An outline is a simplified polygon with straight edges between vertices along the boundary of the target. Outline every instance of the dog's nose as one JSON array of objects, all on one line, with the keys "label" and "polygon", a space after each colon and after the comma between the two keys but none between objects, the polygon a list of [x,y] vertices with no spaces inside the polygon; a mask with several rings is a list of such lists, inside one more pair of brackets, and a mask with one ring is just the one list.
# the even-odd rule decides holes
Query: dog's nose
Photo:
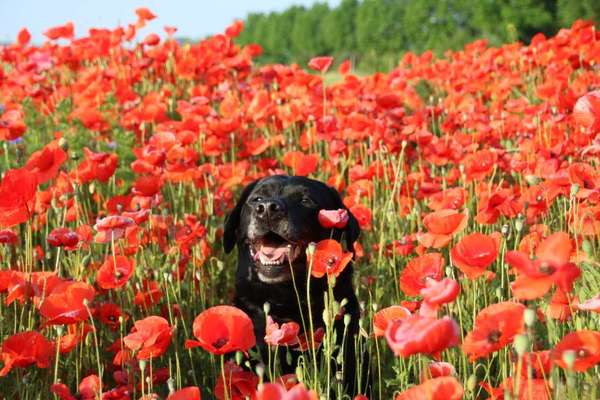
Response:
[{"label": "dog's nose", "polygon": [[285,204],[281,201],[277,199],[267,199],[257,203],[255,207],[255,211],[256,215],[260,218],[276,219],[280,218],[284,215],[285,211]]}]

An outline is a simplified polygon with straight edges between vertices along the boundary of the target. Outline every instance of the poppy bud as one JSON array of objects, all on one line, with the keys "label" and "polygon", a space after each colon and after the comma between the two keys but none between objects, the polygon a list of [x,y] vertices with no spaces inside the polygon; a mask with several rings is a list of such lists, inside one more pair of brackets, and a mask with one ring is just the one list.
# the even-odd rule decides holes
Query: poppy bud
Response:
[{"label": "poppy bud", "polygon": [[571,197],[575,197],[579,191],[580,188],[578,184],[576,183],[575,183],[571,185],[570,193]]},{"label": "poppy bud", "polygon": [[171,377],[167,380],[168,390],[169,388],[169,393],[171,394],[175,392],[175,380]]},{"label": "poppy bud", "polygon": [[501,233],[503,237],[507,238],[510,234],[510,226],[508,224],[504,224],[501,229]]},{"label": "poppy bud", "polygon": [[139,363],[139,367],[142,372],[145,370],[147,364],[146,360],[140,360]]},{"label": "poppy bud", "polygon": [[309,243],[306,249],[306,252],[307,256],[312,257],[313,253],[314,254],[316,247],[316,243],[312,242],[310,243]]},{"label": "poppy bud", "polygon": [[523,219],[520,219],[520,218],[515,221],[515,229],[517,232],[521,232],[523,229],[524,223]]},{"label": "poppy bud", "polygon": [[258,363],[255,368],[256,373],[260,378],[262,382],[262,378],[263,379],[265,371],[265,365],[262,363]]},{"label": "poppy bud", "polygon": [[529,341],[526,335],[522,334],[523,335],[517,335],[514,340],[513,345],[517,354],[521,357],[525,354],[529,345]]},{"label": "poppy bud", "polygon": [[244,356],[242,352],[241,351],[237,351],[235,354],[235,360],[237,365],[239,365],[241,364],[243,360],[243,356]]},{"label": "poppy bud", "polygon": [[344,317],[344,321],[343,319],[344,325],[345,326],[347,327],[350,323],[351,321],[351,317],[350,314],[345,314]]},{"label": "poppy bud", "polygon": [[270,311],[270,304],[267,302],[266,301],[263,305],[263,310],[266,316],[267,315],[268,315]]},{"label": "poppy bud", "polygon": [[562,359],[563,361],[566,365],[569,370],[572,370],[576,359],[576,352],[573,350],[567,350],[563,352]]},{"label": "poppy bud", "polygon": [[524,312],[524,320],[525,324],[529,327],[531,327],[535,324],[536,318],[536,314],[535,310],[531,309],[526,309]]},{"label": "poppy bud", "polygon": [[477,378],[475,374],[471,374],[468,379],[466,383],[466,387],[468,391],[473,392],[477,387]]}]

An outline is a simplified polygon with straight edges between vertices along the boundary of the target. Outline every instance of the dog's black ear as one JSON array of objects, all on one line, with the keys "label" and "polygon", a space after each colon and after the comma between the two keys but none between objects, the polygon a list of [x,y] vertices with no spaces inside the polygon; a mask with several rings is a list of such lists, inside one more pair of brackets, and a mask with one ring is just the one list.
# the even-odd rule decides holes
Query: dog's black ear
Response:
[{"label": "dog's black ear", "polygon": [[237,203],[231,212],[226,216],[224,229],[223,240],[224,249],[226,253],[230,253],[236,245],[238,237],[238,231],[241,213],[243,207],[258,181],[258,179],[248,185],[244,188]]},{"label": "dog's black ear", "polygon": [[360,229],[358,221],[352,213],[345,205],[342,200],[340,195],[336,189],[329,187],[330,191],[331,191],[336,203],[337,203],[336,207],[347,210],[349,218],[348,222],[345,228],[341,230],[344,234],[347,250],[354,252],[353,244],[358,238],[360,234]]}]

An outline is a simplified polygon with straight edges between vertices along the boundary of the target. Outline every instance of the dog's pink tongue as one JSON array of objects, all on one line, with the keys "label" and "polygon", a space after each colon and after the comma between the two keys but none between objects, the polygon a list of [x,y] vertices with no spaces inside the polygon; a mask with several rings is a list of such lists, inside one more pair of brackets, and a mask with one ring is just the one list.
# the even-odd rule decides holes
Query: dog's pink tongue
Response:
[{"label": "dog's pink tongue", "polygon": [[287,246],[285,245],[279,246],[275,246],[266,244],[262,244],[259,251],[264,255],[268,257],[269,259],[274,260],[281,258],[287,251]]}]

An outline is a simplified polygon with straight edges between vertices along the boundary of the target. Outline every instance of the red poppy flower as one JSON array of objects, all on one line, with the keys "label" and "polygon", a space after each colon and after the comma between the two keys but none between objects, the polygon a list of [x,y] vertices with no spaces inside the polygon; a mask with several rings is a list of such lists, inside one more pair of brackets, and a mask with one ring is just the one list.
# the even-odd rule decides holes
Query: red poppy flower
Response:
[{"label": "red poppy flower", "polygon": [[26,367],[35,363],[38,368],[48,368],[55,351],[54,345],[42,335],[36,331],[28,331],[15,334],[6,338],[2,344],[0,357],[4,365],[0,373],[0,377],[7,375],[14,367]]},{"label": "red poppy flower", "polygon": [[125,236],[126,230],[127,228],[135,225],[135,222],[132,218],[118,215],[113,215],[97,220],[97,221],[94,227],[98,232],[95,238],[95,243],[109,243],[113,240],[117,240]]},{"label": "red poppy flower", "polygon": [[170,394],[167,398],[167,400],[201,400],[201,393],[199,388],[195,386],[189,386],[191,387],[186,387],[176,391]]},{"label": "red poppy flower", "polygon": [[79,242],[79,235],[75,232],[69,229],[70,228],[56,228],[51,231],[46,238],[47,242],[52,246],[57,247],[63,247],[67,250],[74,250]]},{"label": "red poppy flower", "polygon": [[354,216],[358,222],[360,228],[367,231],[371,230],[372,226],[372,213],[369,207],[368,207],[363,204],[355,204],[349,207],[351,212]]},{"label": "red poppy flower", "polygon": [[242,31],[244,27],[244,21],[240,20],[235,20],[232,24],[225,29],[225,34],[230,38],[235,38],[239,36],[239,35]]},{"label": "red poppy flower", "polygon": [[[225,364],[224,373],[220,374],[214,390],[214,396],[219,400],[229,399],[232,400],[238,400],[255,399],[257,386],[259,382],[259,378],[252,372],[243,370],[242,368],[230,362]],[[227,391],[227,397],[225,393],[225,388]],[[223,374],[225,377],[225,382],[223,379]]]},{"label": "red poppy flower", "polygon": [[349,219],[349,215],[347,209],[327,210],[321,209],[318,215],[318,220],[321,226],[325,228],[332,228],[343,229],[347,224]]},{"label": "red poppy flower", "polygon": [[351,261],[353,256],[351,252],[344,252],[340,243],[332,239],[327,239],[321,241],[316,244],[314,252],[310,257],[309,261],[311,268],[311,273],[314,277],[319,278],[323,277],[325,274],[337,277]]},{"label": "red poppy flower", "polygon": [[208,309],[199,314],[195,319],[193,323],[193,331],[194,335],[198,340],[186,340],[185,345],[187,349],[199,346],[205,350],[213,354],[218,355],[236,351],[241,351],[246,352],[255,345],[256,341],[252,321],[245,312],[235,307],[224,305],[220,305]]},{"label": "red poppy flower", "polygon": [[338,69],[338,73],[342,75],[345,75],[351,72],[352,68],[352,64],[350,60],[345,60],[339,65]]},{"label": "red poppy flower", "polygon": [[4,176],[0,185],[0,227],[10,227],[26,221],[30,218],[33,212],[34,200],[37,188],[37,180],[36,175],[25,169],[13,169],[7,171]]},{"label": "red poppy flower", "polygon": [[87,148],[83,148],[85,159],[77,168],[74,175],[80,183],[87,183],[96,180],[105,183],[112,177],[117,167],[118,162],[118,158],[116,154],[100,153],[95,153]]},{"label": "red poppy flower", "polygon": [[264,338],[265,342],[273,346],[285,345],[284,346],[294,345],[298,343],[298,335],[300,328],[299,324],[293,321],[287,322],[280,325],[273,321],[272,317],[268,315],[267,319],[266,334]]},{"label": "red poppy flower", "polygon": [[113,303],[102,303],[98,308],[98,317],[101,322],[109,327],[112,331],[116,331],[120,326],[120,321],[121,317],[126,322],[128,318],[128,315],[123,313],[121,309],[117,304]]},{"label": "red poppy flower", "polygon": [[137,352],[135,357],[139,360],[145,360],[155,358],[165,353],[171,342],[171,338],[173,333],[173,328],[169,326],[168,321],[161,317],[155,316],[151,316],[135,322],[131,333],[123,338],[123,342],[128,349]]},{"label": "red poppy flower", "polygon": [[572,249],[572,245],[568,234],[564,232],[557,232],[542,241],[536,249],[536,259],[532,260],[525,254],[519,251],[508,251],[505,256],[506,262],[513,267],[520,273],[516,280],[512,283],[511,287],[516,298],[522,300],[529,300],[541,297],[547,293],[555,283],[563,292],[571,292],[574,281],[580,276],[581,272],[577,266],[569,261]]},{"label": "red poppy flower", "polygon": [[394,321],[403,319],[411,316],[411,312],[406,308],[402,306],[391,306],[378,311],[374,314],[373,319],[373,330],[375,337],[380,337],[384,336],[388,326]]},{"label": "red poppy flower", "polygon": [[284,155],[282,160],[283,164],[291,169],[294,175],[303,176],[307,176],[311,174],[316,171],[320,159],[318,155],[314,154],[305,154],[299,151],[290,151]]},{"label": "red poppy flower", "polygon": [[98,271],[96,277],[96,282],[102,289],[111,289],[123,287],[134,273],[134,261],[124,256],[118,255],[116,256],[108,256]]},{"label": "red poppy flower", "polygon": [[514,337],[524,331],[524,315],[525,306],[519,303],[507,302],[500,302],[487,307],[480,311],[476,318],[473,330],[468,334],[463,343],[462,348],[463,352],[468,355],[470,360],[473,361],[481,357],[485,357],[512,342]]},{"label": "red poppy flower", "polygon": [[435,280],[441,279],[445,261],[443,257],[440,253],[428,253],[411,259],[401,273],[400,278],[400,289],[408,296],[416,296],[420,294],[421,289],[426,288],[426,278],[431,278]]},{"label": "red poppy flower", "polygon": [[314,57],[308,62],[309,67],[321,73],[325,73],[330,67],[333,61],[333,57],[327,56],[322,56],[318,57]]},{"label": "red poppy flower", "polygon": [[456,378],[448,376],[436,378],[427,380],[421,384],[412,387],[407,390],[396,395],[395,400],[459,400],[463,398],[464,390],[462,386]]},{"label": "red poppy flower", "polygon": [[386,332],[386,337],[388,344],[394,353],[399,356],[406,357],[415,354],[426,354],[434,356],[438,356],[443,350],[458,345],[460,340],[460,330],[457,323],[452,319],[446,316],[441,319],[430,318],[414,315],[406,318],[394,321],[388,325]]},{"label": "red poppy flower", "polygon": [[56,142],[52,142],[41,150],[34,152],[30,157],[25,166],[25,168],[33,173],[37,178],[37,183],[42,184],[56,177],[61,166],[67,158],[67,154],[60,148]]},{"label": "red poppy flower", "polygon": [[92,374],[83,378],[78,386],[79,394],[82,400],[92,400],[97,399],[102,391],[102,383],[97,375]]},{"label": "red poppy flower", "polygon": [[87,323],[78,323],[74,324],[69,324],[67,327],[67,334],[61,336],[56,340],[57,344],[60,354],[66,354],[70,352],[80,343],[84,341],[88,333],[92,330],[91,326]]},{"label": "red poppy flower", "polygon": [[51,291],[48,294],[41,304],[39,311],[46,320],[44,325],[54,325],[69,324],[84,321],[88,319],[90,310],[86,304],[91,303],[95,295],[95,291],[93,287],[83,282],[72,282],[66,281],[60,283]]},{"label": "red poppy flower", "polygon": [[72,395],[69,389],[65,384],[61,383],[54,383],[56,384],[52,384],[50,388],[50,392],[54,394],[60,398],[62,400],[77,400],[77,398]]},{"label": "red poppy flower", "polygon": [[444,209],[450,209],[459,210],[464,204],[467,194],[465,188],[451,188],[434,194],[428,197],[428,207],[434,211],[438,211]]},{"label": "red poppy flower", "polygon": [[17,243],[18,241],[18,237],[15,232],[9,229],[2,229],[4,230],[0,230],[0,244],[7,244],[11,245]]},{"label": "red poppy flower", "polygon": [[149,8],[145,7],[140,7],[135,10],[135,14],[137,15],[138,19],[144,21],[148,21],[152,20],[156,18],[156,16]]},{"label": "red poppy flower", "polygon": [[54,40],[62,38],[67,39],[72,39],[74,36],[74,26],[72,22],[69,22],[64,25],[54,27],[49,29],[44,32],[44,36],[51,40]]},{"label": "red poppy flower", "polygon": [[[486,382],[482,382],[481,385],[489,395],[491,400],[502,400],[506,398],[505,393],[518,400],[529,400],[533,399],[538,400],[549,400],[552,398],[551,393],[551,389],[548,382],[544,379],[528,379],[524,378],[519,380],[519,386],[516,393],[514,393],[516,386],[512,377],[509,377],[502,382],[496,389]],[[517,397],[513,397],[514,394]]]},{"label": "red poppy flower", "polygon": [[455,234],[461,231],[466,227],[468,220],[468,212],[462,213],[456,210],[448,209],[444,209],[426,215],[422,222],[429,232],[417,234],[417,239],[421,245],[428,247],[441,248],[447,245]]},{"label": "red poppy flower", "polygon": [[596,90],[588,93],[578,99],[573,109],[573,116],[576,123],[580,126],[593,132],[600,131],[600,90]]},{"label": "red poppy flower", "polygon": [[473,233],[462,238],[451,250],[452,262],[470,279],[476,279],[485,274],[487,269],[496,259],[498,255],[500,247],[500,240],[501,236],[498,234],[487,235],[479,233]]},{"label": "red poppy flower", "polygon": [[315,350],[319,348],[323,340],[325,335],[325,331],[323,327],[320,327],[310,334],[312,334],[312,339],[309,339],[306,332],[298,336],[298,347],[294,349],[302,352],[306,351],[310,348]]},{"label": "red poppy flower", "polygon": [[159,284],[155,281],[144,280],[142,284],[142,290],[136,292],[134,299],[134,304],[140,307],[150,307],[150,306],[158,303],[163,296],[162,290],[160,288]]},{"label": "red poppy flower", "polygon": [[571,368],[578,372],[584,372],[589,369],[600,363],[600,331],[582,330],[580,331],[572,332],[563,337],[560,342],[556,345],[551,354],[553,361],[562,368],[566,369],[570,367],[565,361],[565,352],[569,351],[573,352],[574,358],[574,362]]},{"label": "red poppy flower", "polygon": [[311,390],[307,390],[303,384],[299,383],[288,389],[278,383],[267,383],[260,386],[256,394],[256,400],[318,400],[318,396],[317,393]]},{"label": "red poppy flower", "polygon": [[453,365],[447,362],[438,361],[436,362],[431,362],[427,367],[426,371],[423,372],[421,376],[421,383],[429,379],[447,376],[457,376],[456,370]]},{"label": "red poppy flower", "polygon": [[440,281],[435,280],[430,278],[426,278],[426,288],[421,289],[420,293],[423,298],[423,301],[419,310],[419,314],[423,316],[436,317],[438,309],[443,305],[454,301],[460,292],[460,286],[457,281],[450,278],[445,278]]}]

